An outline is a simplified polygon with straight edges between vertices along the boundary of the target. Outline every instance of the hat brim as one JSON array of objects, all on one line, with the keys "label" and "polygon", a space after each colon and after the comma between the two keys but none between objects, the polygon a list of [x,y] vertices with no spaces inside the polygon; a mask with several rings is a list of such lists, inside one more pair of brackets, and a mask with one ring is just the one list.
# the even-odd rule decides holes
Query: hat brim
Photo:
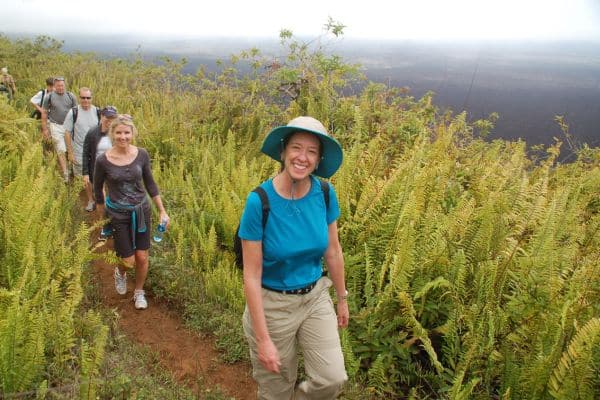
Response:
[{"label": "hat brim", "polygon": [[296,132],[308,132],[314,134],[319,138],[322,145],[322,157],[317,166],[313,174],[323,178],[329,178],[338,170],[342,163],[343,159],[343,152],[340,144],[333,138],[320,132],[302,127],[285,125],[274,128],[267,136],[262,144],[261,151],[276,161],[281,161],[281,155],[285,138],[289,135]]}]

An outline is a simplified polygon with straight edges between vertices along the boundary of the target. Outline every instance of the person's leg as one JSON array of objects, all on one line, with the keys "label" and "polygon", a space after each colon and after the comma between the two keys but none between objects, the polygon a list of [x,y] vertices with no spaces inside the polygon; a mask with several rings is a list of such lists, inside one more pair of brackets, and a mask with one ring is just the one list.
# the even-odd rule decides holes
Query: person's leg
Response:
[{"label": "person's leg", "polygon": [[124,274],[129,270],[133,269],[135,266],[135,255],[132,255],[132,256],[121,258],[121,264],[118,265],[119,273]]},{"label": "person's leg", "polygon": [[[116,289],[119,294],[125,294],[127,290],[126,287],[126,274],[128,269],[135,268],[135,278],[134,299],[137,309],[143,309],[147,308],[147,303],[145,299],[145,293],[143,289],[147,276],[149,265],[148,251],[147,246],[150,240],[140,240],[140,235],[136,235],[136,244],[143,248],[133,250],[133,245],[131,239],[131,235],[129,232],[130,227],[128,222],[124,221],[116,221],[112,220],[112,225],[114,229],[113,233],[114,241],[114,248],[117,255],[121,256],[121,263],[115,272],[115,285]],[[150,234],[146,233],[147,237]]]},{"label": "person's leg", "polygon": [[135,290],[143,290],[144,284],[147,277],[149,267],[148,254],[148,250],[136,250],[135,253]]},{"label": "person's leg", "polygon": [[92,185],[92,181],[90,179],[85,185],[85,190],[87,198],[88,204],[92,203],[93,205],[94,201]]},{"label": "person's leg", "polygon": [[72,164],[72,168],[74,177],[78,178],[82,178],[82,165],[75,162],[73,163]]},{"label": "person's leg", "polygon": [[347,379],[337,325],[337,319],[328,289],[331,285],[329,278],[323,277],[313,291],[307,295],[307,302],[305,303],[306,317],[298,332],[298,339],[304,358],[304,363],[307,379],[298,385],[295,395],[295,400],[324,400],[335,399],[339,394],[343,385]]},{"label": "person's leg", "polygon": [[149,253],[150,243],[151,221],[151,210],[146,210],[144,214],[144,222],[146,226],[146,230],[143,232],[136,232],[135,237],[135,259],[136,279],[135,290],[143,290],[144,284],[147,277],[149,266]]},{"label": "person's leg", "polygon": [[69,180],[69,170],[68,172],[66,157],[64,152],[60,152],[58,153],[57,154],[57,159],[63,176],[66,182]]},{"label": "person's leg", "polygon": [[250,316],[247,309],[244,313],[243,322],[244,331],[249,344],[250,356],[253,367],[253,377],[258,385],[258,400],[285,400],[292,399],[297,376],[298,356],[296,334],[299,323],[296,319],[299,314],[298,311],[301,300],[299,296],[281,294],[263,289],[263,305],[267,322],[269,334],[279,353],[281,365],[279,374],[273,373],[265,369],[258,359],[257,345],[252,327]]},{"label": "person's leg", "polygon": [[[112,234],[113,236],[113,227],[110,219],[108,219],[108,214],[107,207],[104,207],[104,213],[103,217],[108,220],[103,227],[101,232],[100,239],[101,240],[107,240]],[[103,190],[105,199],[108,196],[106,188],[106,184]]]},{"label": "person's leg", "polygon": [[145,309],[149,306],[145,297],[144,284],[147,277],[149,266],[149,257],[151,222],[150,218],[151,210],[149,209],[144,211],[144,220],[146,227],[145,232],[135,232],[135,267],[136,271],[135,280],[135,287],[133,299],[134,300],[135,308],[140,310]]},{"label": "person's leg", "polygon": [[130,232],[130,224],[129,220],[119,220],[111,219],[109,224],[114,228],[113,235],[113,247],[116,254],[121,259],[121,263],[115,268],[114,276],[115,282],[115,288],[118,294],[123,295],[127,294],[127,270],[130,270],[135,267],[135,252],[132,245],[132,240]]},{"label": "person's leg", "polygon": [[148,305],[143,287],[147,276],[148,268],[148,250],[136,250],[135,255],[135,267],[136,271],[135,280],[135,286],[133,298],[135,309],[141,310],[146,309]]},{"label": "person's leg", "polygon": [[49,124],[51,136],[53,141],[55,150],[57,155],[57,160],[62,174],[65,180],[69,178],[66,159],[65,155],[66,151],[66,145],[64,139],[65,130],[62,125],[57,124],[50,122]]}]

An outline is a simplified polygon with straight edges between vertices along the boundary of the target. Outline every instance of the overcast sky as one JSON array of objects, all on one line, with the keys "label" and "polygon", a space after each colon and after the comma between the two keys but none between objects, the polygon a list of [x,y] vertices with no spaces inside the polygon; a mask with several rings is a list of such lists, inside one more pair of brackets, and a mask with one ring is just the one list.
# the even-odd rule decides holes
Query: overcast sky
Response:
[{"label": "overcast sky", "polygon": [[235,37],[244,36],[276,38],[282,28],[291,29],[295,34],[316,36],[320,33],[329,16],[347,26],[344,33],[347,38],[422,39],[447,40],[472,39],[587,39],[600,40],[600,0],[350,0],[304,0],[298,1],[274,0],[79,0],[0,0],[2,14],[1,33],[27,33],[57,35],[74,32],[143,34],[165,36],[222,36]]}]

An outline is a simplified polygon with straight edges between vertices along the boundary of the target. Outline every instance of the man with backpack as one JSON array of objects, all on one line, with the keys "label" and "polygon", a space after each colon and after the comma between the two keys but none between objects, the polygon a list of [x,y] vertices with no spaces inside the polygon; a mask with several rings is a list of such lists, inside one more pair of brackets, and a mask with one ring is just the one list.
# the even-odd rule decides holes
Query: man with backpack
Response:
[{"label": "man with backpack", "polygon": [[[42,117],[42,115],[45,111],[42,106],[45,98],[53,91],[54,81],[54,77],[48,77],[46,80],[46,88],[41,89],[30,99],[30,103],[34,106],[35,110],[32,111],[30,117],[40,120]],[[42,145],[45,156],[50,154],[52,151],[52,145],[50,140],[42,138]]]},{"label": "man with backpack", "polygon": [[82,177],[82,163],[83,147],[86,135],[89,130],[100,123],[100,110],[92,104],[92,90],[86,87],[81,87],[79,93],[80,104],[69,110],[65,118],[63,125],[65,132],[65,142],[67,150],[67,158],[75,177]]},{"label": "man with backpack", "polygon": [[46,88],[41,89],[30,99],[30,103],[34,106],[35,110],[31,113],[30,117],[37,119],[41,119],[42,114],[43,110],[42,106],[44,98],[46,97],[53,91],[54,79],[53,77],[48,77],[46,80]]},{"label": "man with backpack", "polygon": [[65,79],[62,77],[54,77],[54,91],[45,98],[42,105],[46,112],[42,114],[42,134],[45,140],[52,139],[54,149],[57,154],[58,163],[64,179],[65,183],[69,183],[69,174],[65,154],[67,150],[64,137],[65,133],[63,125],[66,116],[70,109],[77,106],[77,101],[74,95],[65,89]]}]

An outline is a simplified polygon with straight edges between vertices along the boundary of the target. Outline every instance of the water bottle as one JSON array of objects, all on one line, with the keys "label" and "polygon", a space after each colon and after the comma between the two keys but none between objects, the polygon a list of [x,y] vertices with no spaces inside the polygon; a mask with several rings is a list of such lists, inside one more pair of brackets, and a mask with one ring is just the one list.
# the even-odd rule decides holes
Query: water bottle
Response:
[{"label": "water bottle", "polygon": [[165,220],[161,220],[161,223],[157,225],[155,232],[153,236],[153,240],[158,243],[162,241],[163,239],[164,234],[166,231],[167,221]]}]

